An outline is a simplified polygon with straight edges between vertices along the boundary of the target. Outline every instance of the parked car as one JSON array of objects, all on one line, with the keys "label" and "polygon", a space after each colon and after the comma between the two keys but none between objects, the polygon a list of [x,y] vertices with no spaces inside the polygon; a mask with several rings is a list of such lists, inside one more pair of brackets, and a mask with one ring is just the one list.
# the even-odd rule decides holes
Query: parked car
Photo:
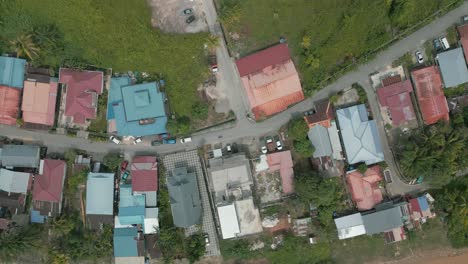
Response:
[{"label": "parked car", "polygon": [[177,142],[175,138],[170,138],[166,139],[163,139],[163,144],[176,144]]},{"label": "parked car", "polygon": [[209,60],[211,68],[212,73],[217,73],[218,71],[217,57],[216,54],[212,54],[209,56]]},{"label": "parked car", "polygon": [[125,183],[130,174],[131,173],[127,170],[122,174],[121,181],[123,183]]},{"label": "parked car", "polygon": [[267,136],[265,139],[267,149],[269,150],[267,151],[273,152],[276,148],[275,144],[272,137],[271,136]]},{"label": "parked car", "polygon": [[142,142],[142,137],[136,137],[135,139],[134,137],[133,144],[138,144]]},{"label": "parked car", "polygon": [[232,152],[232,148],[230,144],[227,144],[226,147],[227,152],[230,152],[228,153]]},{"label": "parked car", "polygon": [[267,151],[267,147],[266,146],[262,146],[261,148],[261,152],[264,154],[265,154],[269,151]]},{"label": "parked car", "polygon": [[191,15],[193,13],[193,9],[191,8],[187,8],[183,10],[183,14],[186,15]]},{"label": "parked car", "polygon": [[163,143],[162,140],[155,140],[151,142],[151,145],[154,146],[158,146],[162,144]]},{"label": "parked car", "polygon": [[280,140],[277,140],[276,142],[277,150],[282,150],[283,148]]},{"label": "parked car", "polygon": [[208,246],[210,245],[210,242],[208,234],[205,233],[204,237],[205,241],[205,245]]},{"label": "parked car", "polygon": [[418,63],[421,64],[424,62],[424,59],[421,51],[417,50],[419,51],[416,51],[415,55]]},{"label": "parked car", "polygon": [[120,169],[122,172],[125,171],[128,166],[129,162],[126,160],[122,161],[122,162],[120,166]]},{"label": "parked car", "polygon": [[192,142],[192,138],[190,137],[185,137],[187,138],[183,138],[179,141],[182,143],[188,143]]},{"label": "parked car", "polygon": [[440,42],[439,39],[434,39],[433,41],[433,45],[435,50],[438,51],[442,50],[442,47]]},{"label": "parked car", "polygon": [[121,142],[118,138],[114,136],[110,136],[109,139],[116,144],[120,144]]},{"label": "parked car", "polygon": [[186,19],[186,23],[189,24],[190,24],[196,20],[196,19],[194,15],[192,15]]}]

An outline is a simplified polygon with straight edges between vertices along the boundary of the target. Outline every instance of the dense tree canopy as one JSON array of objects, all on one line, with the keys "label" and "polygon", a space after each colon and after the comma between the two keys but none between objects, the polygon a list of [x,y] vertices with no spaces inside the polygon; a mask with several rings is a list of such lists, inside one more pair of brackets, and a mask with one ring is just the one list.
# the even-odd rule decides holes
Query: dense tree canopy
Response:
[{"label": "dense tree canopy", "polygon": [[5,261],[13,260],[25,251],[29,250],[32,248],[39,247],[41,244],[40,240],[41,228],[37,226],[29,226],[27,227],[20,227],[11,229],[0,233],[0,260]]},{"label": "dense tree canopy", "polygon": [[460,127],[454,128],[445,124],[439,124],[432,126],[426,127],[421,131],[416,131],[408,137],[400,139],[397,154],[401,168],[407,177],[416,178],[422,176],[433,186],[441,186],[449,182],[457,171],[464,168],[467,164],[468,150],[468,141],[466,128]]},{"label": "dense tree canopy", "polygon": [[288,127],[288,136],[293,142],[293,146],[296,153],[303,157],[307,158],[312,156],[314,152],[314,149],[311,143],[308,139],[307,135],[308,131],[308,126],[302,118],[295,118],[289,122]]},{"label": "dense tree canopy", "polygon": [[436,205],[443,215],[447,217],[448,229],[448,237],[454,247],[464,247],[468,246],[468,176],[458,178],[443,188],[441,192],[436,197]]}]

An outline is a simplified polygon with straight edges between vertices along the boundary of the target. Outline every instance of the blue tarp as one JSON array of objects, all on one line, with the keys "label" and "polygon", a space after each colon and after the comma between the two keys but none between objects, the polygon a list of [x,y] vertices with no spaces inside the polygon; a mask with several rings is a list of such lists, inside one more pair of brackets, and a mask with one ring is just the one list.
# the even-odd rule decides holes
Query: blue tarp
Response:
[{"label": "blue tarp", "polygon": [[31,210],[31,214],[30,215],[31,219],[31,223],[44,223],[46,221],[47,217],[40,215],[40,213],[39,211]]},{"label": "blue tarp", "polygon": [[421,211],[425,211],[429,209],[429,204],[428,206],[427,200],[425,196],[422,196],[417,198]]}]

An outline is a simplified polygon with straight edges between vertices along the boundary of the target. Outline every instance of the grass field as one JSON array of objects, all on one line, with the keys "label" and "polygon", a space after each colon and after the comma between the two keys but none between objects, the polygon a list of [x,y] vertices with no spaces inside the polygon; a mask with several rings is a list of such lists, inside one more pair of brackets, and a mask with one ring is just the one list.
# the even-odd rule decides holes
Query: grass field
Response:
[{"label": "grass field", "polygon": [[0,2],[0,52],[12,52],[10,41],[22,35],[35,33],[37,26],[52,25],[58,28],[63,42],[63,49],[58,49],[53,52],[41,50],[38,60],[32,63],[56,67],[66,60],[77,60],[104,68],[112,68],[114,72],[125,72],[129,70],[157,73],[165,77],[167,90],[166,91],[171,101],[171,105],[178,115],[190,115],[191,106],[198,101],[196,89],[208,71],[204,54],[203,46],[208,37],[208,33],[190,34],[165,34],[151,28],[150,19],[150,10],[145,0],[99,0],[9,0]]},{"label": "grass field", "polygon": [[339,70],[351,64],[358,58],[375,49],[388,41],[400,31],[417,23],[437,10],[455,1],[462,2],[461,0],[388,0],[384,1],[366,0],[317,1],[303,0],[218,0],[220,18],[227,32],[229,46],[233,54],[242,56],[277,43],[281,37],[285,37],[292,52],[297,65],[301,73],[305,91],[309,94],[320,85],[323,80]]}]

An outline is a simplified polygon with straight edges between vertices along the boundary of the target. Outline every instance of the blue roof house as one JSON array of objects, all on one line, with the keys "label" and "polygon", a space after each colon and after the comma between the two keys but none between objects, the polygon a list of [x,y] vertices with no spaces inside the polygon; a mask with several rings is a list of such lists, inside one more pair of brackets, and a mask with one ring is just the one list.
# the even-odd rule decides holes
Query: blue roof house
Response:
[{"label": "blue roof house", "polygon": [[21,89],[23,89],[24,83],[25,74],[26,60],[18,58],[12,57],[8,57],[0,56],[0,85]]},{"label": "blue roof house", "polygon": [[368,165],[380,162],[384,160],[384,155],[382,150],[381,141],[378,132],[376,122],[375,120],[369,120],[367,110],[364,104],[361,104],[337,110],[337,117],[341,133],[343,143],[348,163],[351,164],[355,164],[360,162],[364,162]]},{"label": "blue roof house", "polygon": [[140,255],[139,252],[142,249],[139,249],[139,244],[141,240],[138,239],[139,235],[138,234],[138,229],[135,227],[130,227],[126,228],[118,228],[114,229],[113,241],[114,243],[114,257],[118,258],[119,257],[137,257]]},{"label": "blue roof house", "polygon": [[125,184],[120,186],[120,198],[119,207],[118,220],[121,225],[134,225],[138,224],[143,225],[145,217],[145,195],[141,194],[133,195],[132,192],[132,186],[129,184]]},{"label": "blue roof house", "polygon": [[159,85],[155,82],[132,85],[129,77],[118,77],[112,78],[109,93],[107,118],[110,122],[114,122],[115,130],[119,136],[144,136],[162,134],[167,132],[166,128],[167,118],[165,111],[164,103],[166,99],[165,94],[159,91]]}]

